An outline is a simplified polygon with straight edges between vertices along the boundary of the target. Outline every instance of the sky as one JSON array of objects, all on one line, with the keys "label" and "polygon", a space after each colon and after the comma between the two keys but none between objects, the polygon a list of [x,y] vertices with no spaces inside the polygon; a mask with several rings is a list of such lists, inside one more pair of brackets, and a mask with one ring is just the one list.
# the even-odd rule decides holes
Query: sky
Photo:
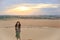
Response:
[{"label": "sky", "polygon": [[0,0],[0,15],[60,15],[60,0]]}]

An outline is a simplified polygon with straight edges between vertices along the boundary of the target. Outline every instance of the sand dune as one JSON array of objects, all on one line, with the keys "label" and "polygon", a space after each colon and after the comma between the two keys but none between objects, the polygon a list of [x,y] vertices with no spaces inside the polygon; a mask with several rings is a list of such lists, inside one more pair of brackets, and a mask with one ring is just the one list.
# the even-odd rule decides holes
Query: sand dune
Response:
[{"label": "sand dune", "polygon": [[[60,40],[60,30],[59,25],[60,27],[59,23],[60,25],[60,20],[40,20],[26,19],[20,19],[21,25],[22,23],[21,32],[21,39],[24,40],[30,40],[28,39],[35,40]],[[3,20],[5,21],[1,20],[0,21],[0,40],[16,40],[15,33],[14,26],[17,20]]]},{"label": "sand dune", "polygon": [[[54,27],[59,28],[60,26],[60,20],[51,20],[45,19],[47,20],[43,19],[18,19],[21,23],[22,25],[22,27],[27,26],[32,26],[37,27],[35,26],[44,27],[45,26],[50,27]],[[4,23],[4,26],[13,26],[13,28],[15,24],[17,20],[17,19],[15,20],[6,20],[2,21],[4,20],[0,20],[0,26],[3,26]]]}]

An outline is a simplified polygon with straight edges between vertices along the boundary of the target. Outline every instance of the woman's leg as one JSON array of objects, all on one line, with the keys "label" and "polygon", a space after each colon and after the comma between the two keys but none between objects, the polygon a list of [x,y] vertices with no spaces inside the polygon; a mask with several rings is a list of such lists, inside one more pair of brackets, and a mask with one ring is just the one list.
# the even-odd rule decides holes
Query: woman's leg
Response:
[{"label": "woman's leg", "polygon": [[20,35],[20,31],[16,31],[16,36],[17,40],[19,40],[17,39],[21,40]]},{"label": "woman's leg", "polygon": [[16,39],[18,40],[18,31],[16,31]]}]

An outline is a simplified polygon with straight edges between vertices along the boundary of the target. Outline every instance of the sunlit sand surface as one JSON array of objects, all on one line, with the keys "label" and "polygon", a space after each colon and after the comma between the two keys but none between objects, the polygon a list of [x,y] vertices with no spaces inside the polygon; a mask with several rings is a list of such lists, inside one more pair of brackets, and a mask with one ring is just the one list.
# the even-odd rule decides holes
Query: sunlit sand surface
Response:
[{"label": "sunlit sand surface", "polygon": [[[21,40],[60,40],[60,20],[43,20],[35,19],[37,20],[31,19],[19,19],[19,20],[21,23],[22,24],[21,29]],[[0,40],[16,40],[15,33],[15,31],[14,26],[17,20],[0,20]]]}]

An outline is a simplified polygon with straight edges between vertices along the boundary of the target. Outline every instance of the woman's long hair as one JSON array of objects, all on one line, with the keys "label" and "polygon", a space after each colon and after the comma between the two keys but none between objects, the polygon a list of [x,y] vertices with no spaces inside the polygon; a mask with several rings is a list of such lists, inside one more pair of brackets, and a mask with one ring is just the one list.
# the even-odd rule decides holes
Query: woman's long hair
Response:
[{"label": "woman's long hair", "polygon": [[19,23],[18,27],[19,26],[21,26],[20,21],[17,21],[15,27],[17,26],[17,23]]}]

